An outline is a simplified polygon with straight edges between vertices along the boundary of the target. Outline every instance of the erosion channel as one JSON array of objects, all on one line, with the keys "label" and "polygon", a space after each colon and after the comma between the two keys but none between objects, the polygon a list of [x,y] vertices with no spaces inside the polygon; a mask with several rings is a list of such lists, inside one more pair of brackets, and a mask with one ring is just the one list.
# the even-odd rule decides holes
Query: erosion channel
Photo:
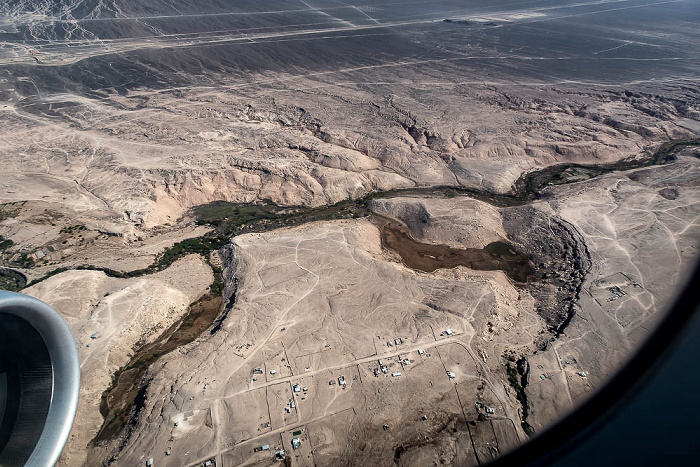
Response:
[{"label": "erosion channel", "polygon": [[[133,274],[104,270],[111,275],[127,274],[131,276],[160,270],[159,263],[168,264],[187,253],[200,253],[206,257],[210,251],[217,250],[233,236],[247,233],[268,231],[315,221],[373,216],[379,225],[383,246],[397,252],[408,267],[425,272],[462,265],[477,270],[501,270],[521,286],[527,286],[538,303],[538,311],[548,323],[553,336],[561,333],[571,318],[574,304],[589,266],[588,253],[578,234],[561,221],[544,218],[527,205],[542,196],[540,190],[548,185],[577,182],[615,171],[673,162],[674,154],[686,147],[698,145],[699,140],[667,142],[654,152],[635,159],[611,164],[584,166],[573,164],[563,164],[523,175],[515,185],[512,194],[497,195],[487,191],[461,187],[424,187],[373,193],[362,198],[316,208],[281,207],[270,203],[240,204],[219,201],[194,208],[193,213],[199,224],[214,226],[213,231],[203,237],[188,240],[175,245],[160,255],[152,266]],[[459,249],[441,245],[420,243],[411,237],[408,230],[397,221],[375,215],[370,209],[372,199],[415,196],[452,198],[465,195],[504,209],[504,226],[513,244],[494,242],[481,249]],[[215,282],[209,294],[193,304],[184,318],[160,335],[155,342],[140,347],[127,365],[116,372],[110,386],[103,395],[100,409],[105,421],[92,443],[96,444],[117,438],[139,410],[139,398],[144,396],[148,382],[143,380],[150,365],[162,356],[177,348],[193,341],[218,321],[224,308],[224,301],[221,295],[221,271],[217,269]],[[540,225],[546,224],[550,237],[542,241]]]}]

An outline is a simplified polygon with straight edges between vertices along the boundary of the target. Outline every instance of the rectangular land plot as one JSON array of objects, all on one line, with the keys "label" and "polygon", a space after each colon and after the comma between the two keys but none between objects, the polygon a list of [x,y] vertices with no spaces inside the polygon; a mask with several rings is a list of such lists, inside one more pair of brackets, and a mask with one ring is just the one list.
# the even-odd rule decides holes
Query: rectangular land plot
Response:
[{"label": "rectangular land plot", "polygon": [[257,388],[229,398],[220,399],[218,410],[221,426],[219,433],[225,443],[232,446],[271,430],[268,425],[270,421],[264,388]]},{"label": "rectangular land plot", "polygon": [[500,419],[496,420],[490,420],[495,434],[498,445],[499,454],[504,454],[518,446],[521,442],[512,421],[508,419]]},{"label": "rectangular land plot", "polygon": [[298,416],[297,407],[291,407],[293,401],[292,388],[290,382],[283,382],[266,387],[267,400],[269,408],[271,428],[274,430],[287,426],[288,424],[297,422]]},{"label": "rectangular land plot", "polygon": [[353,410],[349,409],[334,413],[307,425],[308,435],[310,442],[313,446],[314,452],[314,459],[318,467],[332,467],[340,464],[343,457],[343,453],[342,446],[346,443],[353,431],[356,417]]},{"label": "rectangular land plot", "polygon": [[283,432],[281,435],[283,446],[287,456],[291,459],[291,465],[295,467],[314,467],[315,463],[314,460],[313,447],[310,441],[307,427],[304,425],[298,425]]},{"label": "rectangular land plot", "polygon": [[[275,465],[277,462],[274,458],[275,452],[282,449],[282,439],[279,433],[259,437],[252,441],[247,442],[234,447],[222,455],[222,462],[224,467],[231,467],[243,465],[259,467]],[[259,449],[264,445],[268,445],[270,450],[265,450]]]},{"label": "rectangular land plot", "polygon": [[[357,367],[353,365],[342,369],[321,372],[317,374],[293,380],[293,384],[298,384],[301,392],[295,393],[296,405],[302,420],[312,420],[333,413],[347,409],[362,403],[362,389]],[[339,382],[340,377],[345,381],[345,390]],[[307,391],[302,390],[306,387]]]}]

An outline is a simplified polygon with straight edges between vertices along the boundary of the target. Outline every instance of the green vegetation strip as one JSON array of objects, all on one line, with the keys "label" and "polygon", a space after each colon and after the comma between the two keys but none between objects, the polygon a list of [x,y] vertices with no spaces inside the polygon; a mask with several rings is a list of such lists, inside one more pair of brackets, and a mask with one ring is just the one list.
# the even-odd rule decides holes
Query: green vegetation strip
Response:
[{"label": "green vegetation strip", "polygon": [[[111,277],[125,278],[138,277],[163,270],[179,259],[191,253],[198,253],[207,258],[209,253],[224,246],[232,236],[248,233],[268,231],[283,227],[289,227],[315,221],[364,217],[371,214],[368,205],[371,200],[401,196],[415,196],[438,195],[450,198],[457,196],[469,196],[496,206],[514,206],[526,204],[540,196],[540,192],[545,186],[581,181],[581,177],[591,178],[610,172],[661,164],[671,161],[676,153],[686,147],[700,146],[700,139],[665,142],[653,152],[639,158],[625,160],[610,164],[585,165],[577,164],[561,164],[523,175],[516,183],[512,194],[495,194],[471,188],[450,186],[424,187],[391,190],[371,193],[359,199],[342,201],[336,204],[313,208],[279,206],[265,201],[251,204],[218,201],[192,208],[199,225],[208,225],[214,227],[214,231],[203,236],[178,242],[160,254],[152,264],[145,268],[126,272],[94,266],[78,266],[71,269],[86,270],[99,270]],[[26,284],[30,286],[69,269],[62,266]],[[24,254],[15,262],[18,267],[31,268],[34,264],[33,258]],[[70,226],[71,233],[82,226]]]},{"label": "green vegetation strip", "polygon": [[521,425],[526,434],[531,435],[535,432],[531,425],[526,421],[529,414],[527,396],[521,383],[520,375],[517,370],[510,362],[506,362],[506,369],[509,383],[516,393],[516,397],[520,403],[522,408]]},{"label": "green vegetation strip", "polygon": [[647,151],[643,156],[625,159],[614,163],[585,165],[581,164],[560,164],[551,166],[529,173],[521,175],[514,185],[513,194],[515,198],[523,200],[531,200],[540,197],[541,190],[551,185],[558,185],[577,182],[593,178],[608,173],[664,164],[674,160],[677,153],[686,147],[700,146],[700,139],[670,141],[662,144],[652,152]]},{"label": "green vegetation strip", "polygon": [[26,277],[20,272],[5,268],[0,268],[0,290],[16,291],[20,290],[26,286]]},{"label": "green vegetation strip", "polygon": [[175,244],[156,257],[155,261],[146,268],[129,271],[119,271],[108,268],[99,267],[91,265],[85,265],[68,268],[64,267],[57,268],[30,282],[27,286],[31,286],[57,274],[70,270],[91,270],[102,271],[110,277],[123,278],[131,278],[151,274],[165,269],[179,259],[190,254],[201,254],[208,262],[208,256],[211,251],[217,250],[224,246],[229,241],[228,237],[223,236],[216,234],[208,234],[203,236],[184,240]]},{"label": "green vegetation strip", "polygon": [[[623,170],[668,162],[678,150],[688,146],[700,145],[700,140],[668,142],[647,157],[606,165],[585,166],[574,164],[564,164],[522,176],[516,184],[512,194],[500,195],[463,187],[424,187],[372,193],[356,200],[348,200],[332,205],[315,208],[295,208],[283,207],[267,202],[248,204],[238,204],[219,201],[193,208],[198,224],[213,226],[213,231],[200,237],[184,240],[175,244],[156,257],[155,261],[146,268],[124,272],[90,265],[71,268],[81,270],[99,270],[111,277],[126,278],[138,277],[163,270],[179,259],[190,254],[201,254],[214,270],[214,280],[207,295],[192,305],[187,315],[163,334],[152,344],[142,345],[129,363],[115,374],[109,389],[103,395],[100,409],[105,421],[93,444],[115,438],[133,417],[134,403],[139,408],[139,397],[143,397],[147,383],[143,385],[142,380],[148,367],[161,356],[180,346],[192,341],[214,321],[221,308],[221,296],[223,288],[221,269],[212,265],[209,260],[209,254],[227,244],[230,237],[244,233],[265,231],[316,221],[364,217],[370,214],[368,203],[374,199],[416,195],[469,196],[497,206],[509,206],[525,204],[540,196],[540,190],[547,185],[574,182],[616,170]],[[527,422],[528,410],[527,398],[517,369],[506,363],[508,379],[522,407],[522,427],[528,435],[534,431]],[[493,244],[488,247],[489,253],[513,259],[520,256],[507,245]],[[69,269],[64,267],[55,269],[28,284],[32,285]],[[0,209],[0,220],[17,213],[13,204],[9,210]],[[30,268],[34,260],[26,255],[19,260]],[[65,233],[82,230],[81,226],[69,226]],[[7,240],[0,238],[0,245]],[[5,243],[5,249],[13,245]]]}]

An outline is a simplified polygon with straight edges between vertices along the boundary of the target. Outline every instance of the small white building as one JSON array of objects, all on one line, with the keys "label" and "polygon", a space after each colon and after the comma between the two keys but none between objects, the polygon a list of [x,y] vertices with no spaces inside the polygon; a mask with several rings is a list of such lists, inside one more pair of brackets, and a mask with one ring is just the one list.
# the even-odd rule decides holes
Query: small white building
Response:
[{"label": "small white building", "polygon": [[453,372],[449,371],[447,371],[447,374],[450,379],[454,379],[456,376]]},{"label": "small white building", "polygon": [[293,391],[297,393],[300,392],[301,392],[301,388],[299,384],[295,384],[293,387]]},{"label": "small white building", "polygon": [[390,375],[392,375],[392,377],[397,377],[402,375],[402,373],[400,372],[394,372]]},{"label": "small white building", "polygon": [[445,334],[449,336],[453,335],[453,331],[450,329],[446,329],[445,332]]}]

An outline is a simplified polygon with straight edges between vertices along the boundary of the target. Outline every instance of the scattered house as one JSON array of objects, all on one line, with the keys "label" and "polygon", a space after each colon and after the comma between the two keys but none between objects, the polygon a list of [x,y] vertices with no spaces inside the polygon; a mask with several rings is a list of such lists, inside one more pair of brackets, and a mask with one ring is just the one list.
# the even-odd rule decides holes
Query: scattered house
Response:
[{"label": "scattered house", "polygon": [[301,392],[301,388],[299,384],[295,384],[293,387],[293,391],[297,393],[300,392]]},{"label": "scattered house", "polygon": [[390,342],[387,342],[387,347],[391,347],[394,345]]},{"label": "scattered house", "polygon": [[98,332],[93,333],[90,337],[92,339],[98,339],[100,337],[100,333]]},{"label": "scattered house", "polygon": [[206,383],[203,387],[203,389],[207,389],[209,387],[209,383]]},{"label": "scattered house", "polygon": [[420,349],[419,348],[418,353],[421,357],[422,356],[425,354],[424,350]]},{"label": "scattered house", "polygon": [[263,369],[261,368],[257,368],[253,369],[253,374],[263,374]]},{"label": "scattered house", "polygon": [[285,456],[285,451],[283,450],[278,450],[275,454],[275,459],[280,460],[284,460]]},{"label": "scattered house", "polygon": [[268,445],[264,445],[260,448],[264,451],[269,450],[270,448],[270,446]]},{"label": "scattered house", "polygon": [[445,334],[449,336],[453,335],[453,331],[451,329],[447,329],[446,331],[445,329]]},{"label": "scattered house", "polygon": [[285,406],[287,407],[284,407],[284,410],[287,412],[285,413],[290,413],[291,411],[290,407],[289,406]]},{"label": "scattered house", "polygon": [[428,420],[428,416],[426,415],[424,415],[420,418],[424,421]]},{"label": "scattered house", "polygon": [[291,408],[295,408],[296,406],[295,402],[293,401],[291,401],[290,406]]},{"label": "scattered house", "polygon": [[587,374],[583,371],[581,371],[577,374],[583,378],[586,378],[587,376]]},{"label": "scattered house", "polygon": [[384,424],[383,426],[383,430],[389,430],[390,427],[388,426],[390,425]]},{"label": "scattered house", "polygon": [[547,375],[543,373],[543,374],[540,375],[540,377],[542,380],[547,379]]},{"label": "scattered house", "polygon": [[308,390],[308,387],[304,387],[301,389],[305,392],[309,391]]},{"label": "scattered house", "polygon": [[344,376],[340,376],[338,379],[338,384],[343,387],[347,386],[346,385],[346,381]]},{"label": "scattered house", "polygon": [[153,458],[149,458],[146,462],[146,466],[149,467],[153,466]]},{"label": "scattered house", "polygon": [[400,338],[398,338],[394,340],[394,343],[397,345],[399,345],[403,343],[402,339]]},{"label": "scattered house", "polygon": [[449,371],[447,371],[447,374],[450,379],[454,379],[456,376],[453,372]]},{"label": "scattered house", "polygon": [[408,359],[403,359],[402,364],[405,365],[405,366],[410,364],[410,360]]},{"label": "scattered house", "polygon": [[166,456],[170,456],[171,454],[171,448],[167,448],[165,452],[165,454]]},{"label": "scattered house", "polygon": [[396,377],[401,376],[402,373],[400,372],[394,372],[390,375],[392,375],[392,377]]},{"label": "scattered house", "polygon": [[276,374],[276,370],[270,370],[270,375],[272,375]]},{"label": "scattered house", "polygon": [[494,408],[487,406],[485,408],[486,413],[489,414],[494,414],[495,412]]},{"label": "scattered house", "polygon": [[383,364],[381,359],[378,360],[378,365],[381,367]]},{"label": "scattered house", "polygon": [[252,380],[252,381],[256,382],[254,381],[257,381],[257,377],[253,377]]},{"label": "scattered house", "polygon": [[388,369],[386,365],[385,367],[384,364],[381,368],[382,373],[386,374],[388,373]]},{"label": "scattered house", "polygon": [[329,382],[329,386],[333,386],[335,383],[335,381],[334,380],[330,380]]},{"label": "scattered house", "polygon": [[292,433],[293,436],[297,436],[301,435],[302,431],[301,430],[297,430]]},{"label": "scattered house", "polygon": [[296,449],[300,447],[301,446],[301,442],[299,438],[293,438],[291,443],[292,443],[293,450],[294,449]]}]

